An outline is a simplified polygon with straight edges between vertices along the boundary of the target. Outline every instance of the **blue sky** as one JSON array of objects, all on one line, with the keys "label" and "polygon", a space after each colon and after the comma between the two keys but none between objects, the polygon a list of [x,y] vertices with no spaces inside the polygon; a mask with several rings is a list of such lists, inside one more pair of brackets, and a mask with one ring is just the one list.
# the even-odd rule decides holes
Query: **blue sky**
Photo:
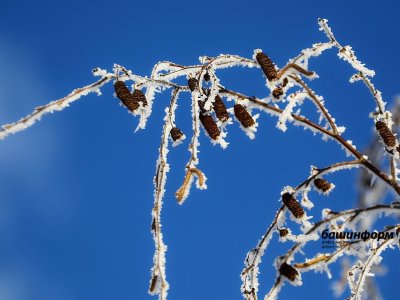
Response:
[{"label": "blue sky", "polygon": [[[101,98],[91,94],[64,111],[47,116],[32,128],[0,142],[0,297],[7,300],[62,299],[150,299],[147,290],[153,253],[153,243],[150,230],[154,174],[162,125],[163,112],[169,93],[159,95],[147,130],[133,134],[137,121],[122,108],[113,96],[112,85],[107,85]],[[93,82],[91,71],[95,66],[111,70],[113,64],[118,63],[141,75],[149,75],[154,64],[164,59],[183,64],[196,64],[200,55],[236,54],[250,58],[255,48],[262,48],[280,66],[314,43],[327,40],[318,30],[317,17],[328,18],[338,39],[353,46],[359,58],[377,73],[374,82],[389,103],[400,93],[398,48],[400,44],[400,28],[397,23],[399,4],[395,1],[376,2],[270,1],[239,2],[203,1],[155,1],[151,2],[117,1],[56,2],[23,1],[0,1],[0,124],[12,122],[30,112],[34,107],[64,96],[73,89]],[[345,158],[338,146],[293,126],[284,134],[275,128],[276,120],[262,114],[256,140],[250,141],[235,125],[230,127],[228,139],[231,144],[227,151],[212,146],[205,137],[201,138],[200,167],[208,176],[208,191],[193,190],[184,206],[177,205],[173,195],[183,179],[185,163],[188,157],[187,143],[169,153],[171,166],[163,213],[164,235],[167,246],[167,275],[171,286],[169,299],[241,299],[239,277],[247,251],[254,247],[279,208],[280,190],[287,185],[296,185],[308,176],[310,164],[321,167]],[[312,83],[313,90],[326,98],[327,106],[340,125],[348,127],[345,136],[361,148],[369,142],[372,132],[368,113],[375,108],[372,99],[362,84],[349,85],[352,69],[337,58],[334,50],[310,62],[310,68],[318,72],[321,78]],[[318,209],[325,207],[340,209],[355,207],[357,173],[353,171],[332,176],[337,188],[329,198],[315,197]],[[222,83],[231,88],[251,95],[266,96],[260,70],[233,69],[221,72]],[[292,299],[294,294],[311,299],[331,298],[330,282],[325,275],[311,273],[304,276],[304,288],[285,287],[281,299]],[[261,268],[261,295],[271,287],[275,273],[271,266],[274,257],[284,252],[287,246],[274,241]],[[392,267],[381,284],[385,299],[395,299],[393,285],[400,275],[398,269]],[[190,103],[182,98],[178,115],[183,129],[190,128]],[[399,262],[396,250],[385,254],[388,263]]]}]

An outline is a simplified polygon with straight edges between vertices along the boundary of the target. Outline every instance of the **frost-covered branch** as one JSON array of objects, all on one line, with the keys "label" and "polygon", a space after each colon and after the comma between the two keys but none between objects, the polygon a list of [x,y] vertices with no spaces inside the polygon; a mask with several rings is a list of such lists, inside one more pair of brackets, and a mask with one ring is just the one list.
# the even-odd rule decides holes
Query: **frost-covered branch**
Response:
[{"label": "frost-covered branch", "polygon": [[159,152],[159,156],[156,167],[156,174],[154,178],[155,191],[154,196],[154,206],[152,212],[152,221],[151,230],[152,232],[156,250],[154,256],[154,264],[152,270],[152,276],[150,284],[149,293],[154,295],[158,294],[160,300],[166,300],[169,285],[166,279],[165,266],[165,253],[167,248],[163,241],[163,235],[161,229],[161,213],[165,191],[166,180],[169,169],[169,165],[167,162],[169,135],[175,123],[175,112],[180,91],[180,88],[175,88],[173,92],[170,104],[166,111],[166,115],[164,119],[165,123],[164,124]]},{"label": "frost-covered branch", "polygon": [[33,125],[42,118],[41,117],[49,113],[52,113],[56,111],[60,111],[67,107],[72,103],[78,100],[83,96],[85,96],[91,93],[96,93],[101,96],[100,88],[114,78],[114,75],[103,72],[103,70],[95,69],[94,72],[95,75],[101,75],[101,79],[89,85],[74,90],[66,96],[60,99],[51,102],[45,105],[37,107],[34,110],[31,114],[18,120],[17,122],[8,124],[2,125],[0,131],[0,139],[5,139],[8,135],[13,134],[26,129]]},{"label": "frost-covered branch", "polygon": [[[339,230],[336,232],[344,232],[345,229],[354,229],[357,222],[371,214],[380,214],[389,215],[393,214],[400,215],[400,206],[397,204],[392,204],[390,205],[378,205],[363,209],[355,209],[339,212],[333,212],[328,210],[325,212],[326,218],[313,225],[305,234],[308,235],[313,234],[317,232],[321,233],[327,226],[332,229]],[[301,272],[312,269],[317,271],[322,269],[315,267],[324,262],[322,270],[327,272],[328,276],[331,276],[326,262],[332,263],[336,261],[339,257],[343,255],[343,251],[337,251],[335,254],[323,254],[316,257],[312,262],[305,265],[300,262],[300,267],[304,267],[302,268],[296,269],[300,277]],[[342,250],[348,251],[353,255],[358,256],[362,258],[366,257],[368,258],[376,253],[369,246],[369,242],[374,242],[377,240],[368,238],[359,240],[355,243],[344,244]],[[273,286],[265,297],[265,299],[276,299],[285,282],[285,274],[278,272]],[[290,264],[293,259],[295,254],[299,252],[309,240],[305,240],[297,243],[287,251],[287,253],[279,257],[279,263],[285,263]],[[367,253],[359,248],[344,248],[359,243],[366,245]],[[398,226],[391,226],[388,230],[381,232],[384,233],[395,232]],[[396,240],[392,238],[384,239],[388,246]],[[373,254],[367,254],[369,250]],[[302,284],[297,282],[295,285]],[[295,283],[288,281],[293,284]]]}]

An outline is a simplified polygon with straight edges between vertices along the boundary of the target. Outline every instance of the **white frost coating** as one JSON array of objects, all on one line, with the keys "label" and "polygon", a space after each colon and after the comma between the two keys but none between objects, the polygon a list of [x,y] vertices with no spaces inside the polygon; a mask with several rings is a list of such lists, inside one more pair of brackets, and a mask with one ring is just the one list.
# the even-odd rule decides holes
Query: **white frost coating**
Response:
[{"label": "white frost coating", "polygon": [[332,31],[330,27],[328,25],[328,20],[326,19],[320,19],[319,18],[318,23],[320,27],[319,29],[320,31],[324,31],[327,36],[330,40],[339,50],[338,56],[342,59],[346,61],[350,64],[351,64],[354,69],[360,72],[361,72],[367,76],[372,77],[375,75],[375,72],[365,67],[365,64],[361,63],[357,58],[354,52],[350,46],[344,46],[344,47],[339,44],[334,36]]},{"label": "white frost coating", "polygon": [[258,293],[258,288],[259,284],[258,280],[259,270],[259,266],[262,261],[262,257],[268,245],[272,238],[273,233],[278,231],[276,228],[281,228],[285,222],[285,209],[279,209],[275,217],[275,224],[269,227],[266,233],[259,242],[256,248],[252,250],[248,253],[244,263],[245,266],[241,275],[242,284],[241,289],[242,294],[245,299],[248,294],[253,292]]},{"label": "white frost coating", "polygon": [[141,112],[140,120],[135,132],[139,130],[140,129],[145,129],[147,122],[148,119],[152,112],[153,103],[157,89],[154,85],[148,85],[145,94],[147,105]]},{"label": "white frost coating", "polygon": [[251,68],[257,67],[258,68],[260,67],[256,61],[236,55],[222,54],[214,58],[210,58],[213,66],[212,69],[216,70],[239,66]]},{"label": "white frost coating", "polygon": [[98,67],[92,70],[92,74],[95,76],[102,77],[106,77],[110,75],[105,69],[102,69]]},{"label": "white frost coating", "polygon": [[191,144],[189,148],[190,151],[192,155],[192,159],[190,161],[189,168],[193,168],[199,163],[198,156],[200,143],[198,139],[199,138],[200,128],[199,112],[199,108],[198,99],[200,95],[196,90],[192,94],[192,112],[193,120],[192,125],[193,135]]},{"label": "white frost coating", "polygon": [[[213,102],[215,101],[215,97],[218,95],[219,91],[219,86],[220,82],[218,77],[216,77],[216,76],[212,70],[209,70],[208,73],[210,76],[211,86],[209,95],[204,103],[204,109],[209,112],[212,108]],[[203,70],[204,71],[200,73],[200,78],[203,78],[207,71]],[[199,84],[199,88],[201,92],[202,89],[202,80],[198,80]]]},{"label": "white frost coating", "polygon": [[8,124],[3,125],[0,130],[0,140],[5,138],[10,134],[14,134],[27,128],[28,128],[41,119],[43,115],[57,111],[61,111],[65,108],[69,107],[70,104],[76,101],[82,97],[87,95],[90,93],[95,93],[101,96],[100,88],[105,84],[112,80],[115,75],[108,73],[98,68],[94,70],[95,76],[100,76],[96,74],[107,74],[98,81],[86,86],[74,90],[68,95],[58,100],[53,101],[43,106],[37,107],[34,110],[31,114],[21,119],[14,123]]},{"label": "white frost coating", "polygon": [[340,134],[340,135],[344,133],[346,129],[346,127],[344,126],[338,126],[337,129],[338,134]]},{"label": "white frost coating", "polygon": [[[193,116],[192,124],[193,134],[191,143],[189,146],[189,152],[191,153],[191,157],[189,161],[186,166],[186,171],[187,171],[184,183],[180,189],[179,192],[180,197],[178,198],[178,202],[181,206],[190,194],[190,190],[193,182],[194,176],[197,177],[196,187],[200,189],[207,189],[206,180],[206,176],[198,169],[196,167],[199,162],[198,155],[199,151],[198,148],[200,144],[199,139],[200,130],[199,119],[199,107],[198,100],[201,96],[197,90],[191,93],[192,97],[192,118]],[[201,174],[202,182],[199,177]]]},{"label": "white frost coating", "polygon": [[[179,90],[175,90],[172,95],[172,99],[169,108],[166,108],[165,112],[166,114],[164,119],[165,123],[164,125],[162,139],[159,151],[159,157],[156,166],[156,175],[154,179],[155,190],[154,195],[154,206],[152,212],[153,223],[152,224],[152,230],[156,251],[155,251],[153,260],[154,264],[151,271],[152,277],[150,283],[153,287],[153,289],[148,291],[152,295],[159,295],[159,300],[166,300],[169,287],[169,285],[166,280],[165,267],[166,260],[165,255],[167,248],[163,241],[163,236],[161,230],[161,213],[165,191],[165,187],[169,165],[167,162],[169,135],[170,130],[173,126],[175,119],[175,111],[177,107],[177,100],[179,96]],[[151,282],[155,280],[154,286]]]},{"label": "white frost coating", "polygon": [[349,278],[349,284],[352,294],[348,299],[357,300],[361,300],[366,278],[370,276],[374,276],[374,274],[370,272],[372,265],[379,265],[382,259],[381,253],[389,247],[393,241],[389,239],[384,241],[378,246],[375,240],[372,242],[376,245],[372,245],[368,259],[363,263],[359,264],[359,268],[354,268],[359,272],[353,272],[354,276],[358,275],[356,282],[356,284],[350,283],[351,281]]},{"label": "white frost coating", "polygon": [[287,105],[280,115],[276,127],[284,132],[287,130],[286,122],[289,121],[293,121],[293,117],[292,116],[293,110],[297,104],[302,102],[307,96],[307,93],[301,92],[297,92],[299,93],[294,93],[289,95],[287,98],[289,103]]},{"label": "white frost coating", "polygon": [[[306,186],[296,191],[295,195],[301,193],[302,197],[301,198],[301,205],[309,210],[313,208],[314,206],[313,202],[309,199],[308,194],[311,190],[311,186],[312,185],[308,184]],[[316,167],[311,166],[312,170]],[[313,174],[312,172],[311,177]]]},{"label": "white frost coating", "polygon": [[360,72],[362,72],[367,76],[373,77],[375,74],[375,72],[365,67],[365,64],[361,63],[357,58],[354,51],[353,51],[351,46],[347,45],[348,46],[345,46],[341,49],[340,50],[338,54],[339,58],[340,58],[346,61],[352,65],[354,69]]},{"label": "white frost coating", "polygon": [[332,48],[333,44],[331,42],[328,42],[324,43],[319,43],[313,44],[311,48],[309,48],[302,50],[300,55],[299,55],[295,58],[289,60],[288,64],[292,63],[301,64],[304,69],[308,69],[308,64],[309,58],[314,57],[316,57],[320,55],[325,51]]},{"label": "white frost coating", "polygon": [[295,242],[302,242],[317,241],[320,237],[317,233],[307,234],[294,235],[294,234],[289,233],[280,239],[284,240],[282,241],[289,240]]}]

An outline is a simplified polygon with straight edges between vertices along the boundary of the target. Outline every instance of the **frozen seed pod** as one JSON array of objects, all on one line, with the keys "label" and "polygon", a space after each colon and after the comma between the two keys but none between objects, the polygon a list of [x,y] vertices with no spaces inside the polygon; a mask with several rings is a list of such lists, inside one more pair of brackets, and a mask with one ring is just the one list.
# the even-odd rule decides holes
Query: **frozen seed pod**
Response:
[{"label": "frozen seed pod", "polygon": [[235,116],[240,122],[243,126],[243,127],[247,128],[253,126],[255,123],[254,119],[252,117],[249,112],[245,109],[245,107],[240,104],[235,104],[234,107],[234,112]]},{"label": "frozen seed pod", "polygon": [[211,115],[200,113],[199,116],[200,120],[202,124],[206,130],[211,139],[216,140],[217,140],[220,135],[220,131],[216,123]]},{"label": "frozen seed pod", "polygon": [[144,94],[141,90],[135,89],[133,93],[133,96],[136,101],[141,102],[142,102],[142,107],[147,106],[147,102],[146,98]]},{"label": "frozen seed pod", "polygon": [[275,88],[272,92],[272,94],[275,99],[279,99],[281,95],[282,96],[284,94],[283,89],[280,87]]},{"label": "frozen seed pod", "polygon": [[274,65],[271,60],[265,53],[261,52],[260,52],[256,54],[256,59],[258,63],[259,63],[264,73],[268,79],[270,81],[276,78],[277,76],[277,72]]},{"label": "frozen seed pod", "polygon": [[303,217],[305,213],[304,209],[300,206],[299,202],[295,199],[293,195],[289,193],[284,193],[282,196],[282,200],[285,205],[292,213],[296,218],[301,218]]},{"label": "frozen seed pod", "polygon": [[177,127],[173,127],[170,131],[170,135],[172,139],[174,142],[181,139],[184,135],[182,131],[178,128]]},{"label": "frozen seed pod", "polygon": [[328,192],[333,188],[333,184],[326,180],[321,178],[318,178],[314,179],[314,185],[318,190],[324,192],[322,193],[326,193]]},{"label": "frozen seed pod", "polygon": [[394,135],[387,125],[387,124],[382,121],[377,121],[375,124],[376,129],[379,133],[385,145],[389,148],[394,148],[396,145],[396,139]]},{"label": "frozen seed pod", "polygon": [[116,81],[114,85],[115,91],[118,98],[120,99],[124,106],[126,106],[129,110],[133,112],[137,110],[140,106],[137,98],[134,97],[129,90],[126,85],[123,81]]},{"label": "frozen seed pod", "polygon": [[225,122],[229,119],[229,115],[227,111],[226,107],[219,95],[216,95],[216,96],[213,103],[213,108],[215,112],[217,117],[221,122]]},{"label": "frozen seed pod", "polygon": [[279,271],[281,275],[285,276],[287,278],[291,281],[293,281],[295,280],[297,275],[298,275],[298,271],[293,267],[285,262],[280,266],[280,267]]},{"label": "frozen seed pod", "polygon": [[279,233],[280,237],[284,237],[289,234],[289,230],[286,228],[281,228],[283,229],[279,229]]},{"label": "frozen seed pod", "polygon": [[189,88],[192,92],[196,90],[198,86],[198,82],[196,78],[189,78],[188,83]]},{"label": "frozen seed pod", "polygon": [[149,286],[149,290],[150,294],[152,291],[153,293],[155,289],[158,282],[158,276],[156,275],[154,275],[151,280],[150,287]]}]

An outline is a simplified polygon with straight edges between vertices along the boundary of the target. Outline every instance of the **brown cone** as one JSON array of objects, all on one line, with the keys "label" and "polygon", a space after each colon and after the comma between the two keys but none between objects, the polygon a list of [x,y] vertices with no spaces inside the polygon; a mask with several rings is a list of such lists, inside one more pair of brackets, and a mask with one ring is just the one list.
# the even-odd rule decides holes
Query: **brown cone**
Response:
[{"label": "brown cone", "polygon": [[251,115],[249,113],[245,108],[245,107],[240,104],[235,104],[234,107],[234,112],[236,117],[240,122],[243,126],[243,127],[247,128],[255,124],[255,122]]},{"label": "brown cone", "polygon": [[270,81],[276,78],[277,76],[277,72],[274,65],[271,60],[265,53],[261,52],[260,52],[256,54],[256,59],[258,63],[259,63],[264,73],[268,79]]},{"label": "brown cone", "polygon": [[115,91],[117,96],[121,101],[129,110],[133,112],[139,108],[139,104],[137,99],[133,96],[123,81],[116,81],[114,85]]}]

